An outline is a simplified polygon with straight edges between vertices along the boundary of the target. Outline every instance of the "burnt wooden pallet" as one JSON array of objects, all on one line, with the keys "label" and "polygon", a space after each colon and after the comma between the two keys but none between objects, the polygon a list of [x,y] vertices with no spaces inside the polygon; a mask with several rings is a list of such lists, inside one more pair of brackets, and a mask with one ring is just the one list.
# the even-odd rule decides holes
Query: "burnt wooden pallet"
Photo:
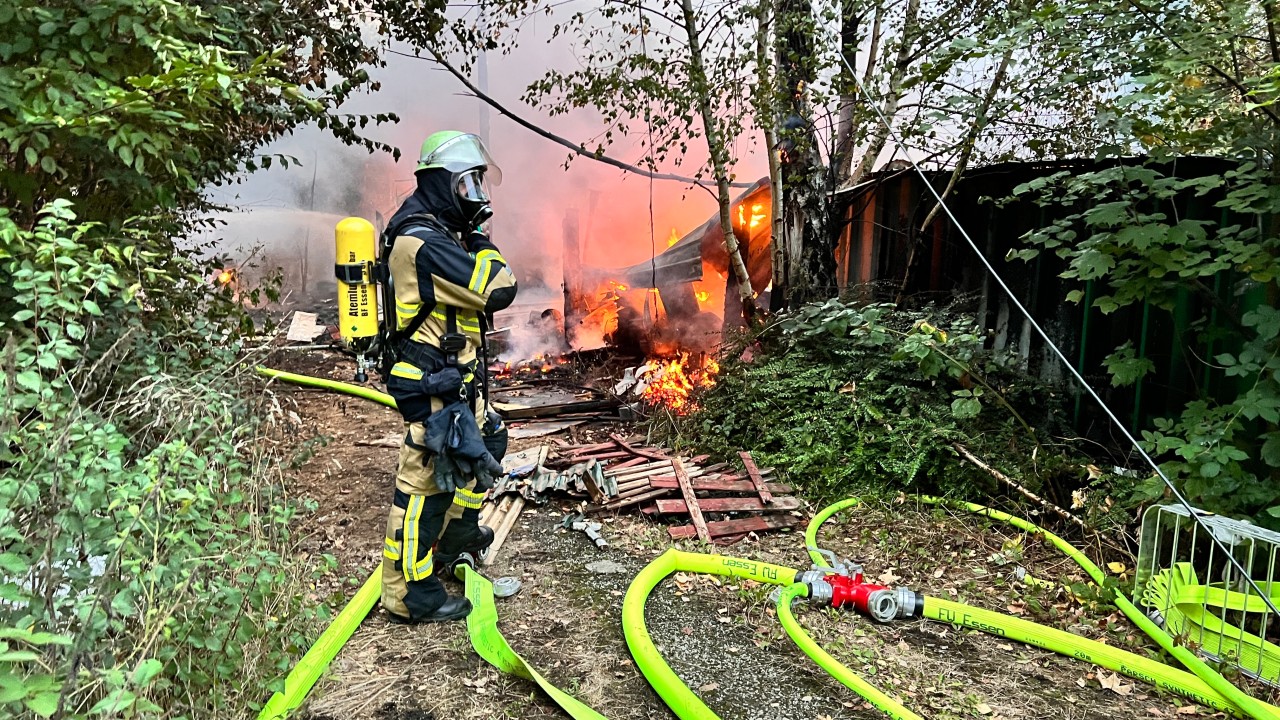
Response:
[{"label": "burnt wooden pallet", "polygon": [[[706,523],[706,529],[712,539],[719,539],[727,536],[742,535],[752,532],[757,532],[794,527],[801,523],[801,519],[785,512],[766,515]],[[693,525],[683,525],[668,528],[669,536],[673,539],[690,539],[698,536],[698,529]]]},{"label": "burnt wooden pallet", "polygon": [[[801,502],[795,497],[779,497],[766,506],[759,498],[744,497],[742,498],[698,498],[698,505],[702,512],[766,512],[795,510],[801,508]],[[646,513],[653,512],[664,514],[685,514],[689,512],[687,504],[683,500],[661,499],[656,501],[655,506],[651,508],[645,508]]]},{"label": "burnt wooden pallet", "polygon": [[739,453],[739,455],[743,462],[746,471],[759,496],[760,501],[765,504],[769,504],[773,502],[773,497],[766,487],[760,471],[756,466],[752,457],[749,452],[744,451]]},{"label": "burnt wooden pallet", "polygon": [[[692,480],[693,486],[696,491],[712,492],[753,493],[755,489],[753,484],[747,480],[725,480],[718,478],[701,478]],[[655,488],[679,489],[678,481],[672,476],[658,476],[650,479],[649,484]],[[765,488],[773,494],[784,495],[794,492],[791,486],[778,483],[766,483]]]}]

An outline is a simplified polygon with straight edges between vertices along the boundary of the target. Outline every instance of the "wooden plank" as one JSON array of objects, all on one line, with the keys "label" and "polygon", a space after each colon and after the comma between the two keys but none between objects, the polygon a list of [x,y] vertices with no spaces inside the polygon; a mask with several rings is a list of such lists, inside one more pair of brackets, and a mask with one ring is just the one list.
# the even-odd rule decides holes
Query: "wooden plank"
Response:
[{"label": "wooden plank", "polygon": [[711,456],[703,454],[705,455],[699,455],[692,458],[689,461],[690,464],[700,464],[706,461]]},{"label": "wooden plank", "polygon": [[[747,490],[743,492],[754,492],[754,486],[751,482],[748,476],[739,474],[729,475],[714,473],[704,470],[690,472],[690,478],[700,478],[707,480],[721,482],[739,482],[746,483]],[[674,475],[661,474],[664,469],[660,468],[655,471],[657,475],[650,475],[653,477],[659,477],[669,481],[674,479]],[[774,478],[771,472],[763,472],[762,477],[767,486]]]},{"label": "wooden plank", "polygon": [[628,444],[622,436],[616,433],[612,433],[609,437],[620,447],[634,455],[655,460],[663,460],[668,459],[666,455],[646,449],[642,449],[634,447]]},{"label": "wooden plank", "polygon": [[590,507],[585,510],[585,513],[590,514],[606,511],[617,510],[646,502],[654,498],[671,493],[671,489],[658,489],[656,490],[650,490],[629,498],[624,499],[620,502],[611,502],[605,505]]},{"label": "wooden plank", "polygon": [[524,508],[525,500],[522,496],[517,496],[508,510],[501,524],[495,531],[495,536],[483,562],[486,566],[492,564]]},{"label": "wooden plank", "polygon": [[[694,489],[700,491],[708,491],[754,493],[755,489],[751,482],[746,480],[730,481],[703,478],[692,481]],[[650,485],[655,488],[669,488],[674,489],[680,487],[675,477],[665,476],[657,476],[649,479]],[[792,486],[776,483],[766,483],[766,487],[772,494],[788,494],[793,491]]]},{"label": "wooden plank", "polygon": [[[801,519],[788,514],[781,513],[724,521],[714,521],[707,524],[707,529],[711,537],[715,538],[796,526],[801,523]],[[693,525],[685,525],[668,528],[671,539],[688,539],[698,536],[698,529]]]},{"label": "wooden plank", "polygon": [[[619,490],[619,493],[609,500],[607,504],[613,504],[618,501],[623,500],[649,492],[655,489],[646,484],[629,487],[625,490]],[[671,488],[659,488],[666,493],[670,492]]]},{"label": "wooden plank", "polygon": [[768,491],[762,478],[759,470],[756,466],[752,457],[748,451],[740,451],[739,456],[743,462],[746,471],[752,484],[756,490],[762,503],[768,504],[773,502],[772,494]]},{"label": "wooden plank", "polygon": [[705,542],[710,542],[712,537],[709,532],[706,523],[699,506],[692,482],[681,463],[678,459],[672,459],[672,466],[682,495],[686,504],[698,537]]},{"label": "wooden plank", "polygon": [[644,464],[646,459],[638,457],[620,463],[608,465],[610,466],[606,469],[611,472],[623,469],[634,467],[638,465]]},{"label": "wooden plank", "polygon": [[626,483],[618,484],[617,489],[618,493],[620,494],[633,489],[641,487],[647,488],[652,487],[648,478],[640,478]]},{"label": "wooden plank", "polygon": [[[800,509],[801,503],[796,497],[781,497],[767,506],[758,498],[746,497],[740,498],[702,498],[697,502],[702,512],[754,512],[791,510]],[[658,512],[666,514],[681,514],[689,512],[686,504],[681,500],[657,500],[656,505]]]},{"label": "wooden plank", "polygon": [[632,457],[629,453],[621,451],[609,452],[595,452],[570,455],[568,460],[575,463],[588,460],[599,460],[597,461]]},{"label": "wooden plank", "polygon": [[492,403],[494,407],[504,419],[512,420],[551,417],[574,413],[591,412],[616,409],[621,404],[616,399],[603,400],[581,401],[553,405],[530,407],[516,407],[503,403]]},{"label": "wooden plank", "polygon": [[664,460],[659,462],[650,462],[627,468],[625,472],[615,472],[613,468],[606,470],[606,475],[628,475],[647,470],[658,468],[670,468],[670,460]]}]

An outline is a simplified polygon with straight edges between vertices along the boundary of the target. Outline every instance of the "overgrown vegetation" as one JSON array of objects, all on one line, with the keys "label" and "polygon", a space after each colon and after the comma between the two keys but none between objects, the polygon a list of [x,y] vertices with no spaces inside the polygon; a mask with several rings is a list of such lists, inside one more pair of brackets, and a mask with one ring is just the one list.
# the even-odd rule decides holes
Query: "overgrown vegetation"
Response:
[{"label": "overgrown vegetation", "polygon": [[295,556],[294,506],[281,492],[270,436],[280,428],[258,389],[243,388],[243,329],[251,327],[240,306],[211,286],[209,270],[183,238],[199,221],[205,185],[229,181],[239,170],[283,159],[256,155],[264,144],[304,122],[317,122],[348,142],[359,142],[358,127],[390,117],[352,118],[330,113],[352,90],[368,82],[361,66],[376,61],[376,49],[360,39],[361,5],[341,2],[184,4],[163,0],[111,0],[93,3],[54,2],[0,7],[0,272],[0,358],[0,714],[9,717],[247,717],[260,705],[316,629],[317,605],[307,592],[311,574],[325,568]]},{"label": "overgrown vegetation", "polygon": [[756,333],[739,339],[726,353],[717,384],[699,399],[700,409],[684,421],[681,431],[698,437],[699,444],[726,455],[744,447],[760,454],[760,461],[776,466],[785,477],[821,497],[843,496],[858,488],[937,490],[972,497],[998,490],[992,476],[958,460],[957,443],[1038,488],[1039,480],[1061,473],[1078,473],[1051,444],[1058,431],[1060,396],[1017,370],[1013,362],[983,349],[983,340],[970,317],[950,309],[899,311],[888,305],[866,305],[835,299],[802,307]]},{"label": "overgrown vegetation", "polygon": [[[1158,8],[1106,0],[1078,0],[1042,11],[1042,20],[1065,29],[1047,40],[1053,55],[1082,58],[1095,64],[1095,76],[1126,79],[1126,83],[1101,97],[1095,125],[1109,139],[1098,156],[1113,159],[1114,167],[1071,177],[1059,174],[1021,187],[1017,191],[1066,213],[1059,222],[1029,235],[1021,259],[1049,250],[1070,262],[1063,276],[1081,282],[1066,300],[1085,302],[1084,283],[1092,283],[1091,306],[1106,316],[1125,308],[1186,318],[1174,321],[1179,347],[1169,358],[1150,357],[1132,342],[1117,346],[1105,364],[1114,386],[1127,386],[1184,369],[1189,379],[1179,390],[1192,398],[1179,413],[1141,429],[1143,444],[1195,504],[1212,511],[1247,517],[1280,528],[1280,235],[1277,155],[1280,150],[1280,40],[1274,3],[1243,0]],[[1185,171],[1178,158],[1206,154],[1224,161],[1210,171]],[[1050,80],[1056,88],[1078,85],[1085,77],[1068,73]],[[1194,218],[1178,212],[1191,201],[1211,208]],[[1106,18],[1085,28],[1073,29],[1072,17]],[[1000,41],[1023,43],[1025,31],[1012,31]]]}]

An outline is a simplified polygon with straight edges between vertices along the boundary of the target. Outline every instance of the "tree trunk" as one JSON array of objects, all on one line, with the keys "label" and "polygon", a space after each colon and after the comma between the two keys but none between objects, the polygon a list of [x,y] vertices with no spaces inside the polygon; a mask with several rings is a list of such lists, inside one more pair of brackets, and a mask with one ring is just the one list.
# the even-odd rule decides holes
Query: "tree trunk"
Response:
[{"label": "tree trunk", "polygon": [[783,196],[776,106],[777,88],[770,47],[770,20],[776,11],[775,0],[760,0],[757,10],[756,54],[755,58],[757,81],[754,100],[756,120],[763,133],[768,152],[768,161],[771,204],[770,208],[771,280],[770,311],[777,312],[784,309],[788,286],[783,209]]},{"label": "tree trunk", "polygon": [[778,19],[777,61],[781,82],[787,94],[782,144],[783,248],[786,264],[785,295],[777,305],[784,307],[796,307],[803,303],[831,296],[836,286],[836,268],[834,248],[826,231],[828,189],[817,140],[812,128],[808,91],[817,74],[813,43],[815,20],[810,0],[780,0]]},{"label": "tree trunk", "polygon": [[[892,123],[897,113],[902,93],[902,84],[911,60],[911,50],[920,31],[918,18],[921,0],[908,0],[903,22],[901,37],[895,60],[890,72],[888,85],[881,99],[866,97],[866,102],[882,102],[881,111],[888,123]],[[889,137],[889,128],[877,117],[876,121],[877,130],[873,133],[868,145],[849,179],[849,183],[856,183],[872,171]]]},{"label": "tree trunk", "polygon": [[750,325],[755,315],[756,307],[749,274],[742,257],[737,239],[732,228],[730,186],[728,174],[729,156],[711,104],[709,88],[702,56],[700,41],[692,0],[682,0],[681,4],[685,29],[689,43],[690,61],[689,71],[698,110],[702,119],[717,188],[720,222],[730,262],[730,270],[736,282],[742,305],[743,319]]}]

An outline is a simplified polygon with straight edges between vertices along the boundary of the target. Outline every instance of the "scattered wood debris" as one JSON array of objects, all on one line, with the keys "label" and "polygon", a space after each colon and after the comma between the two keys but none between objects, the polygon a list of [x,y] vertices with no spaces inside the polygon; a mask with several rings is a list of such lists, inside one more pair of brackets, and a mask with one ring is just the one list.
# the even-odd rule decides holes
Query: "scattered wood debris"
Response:
[{"label": "scattered wood debris", "polygon": [[773,468],[759,469],[749,453],[739,453],[742,470],[725,463],[705,465],[709,456],[675,457],[667,449],[643,446],[640,441],[614,434],[605,442],[582,445],[543,446],[512,455],[504,461],[508,474],[490,492],[493,499],[514,493],[527,501],[542,504],[557,496],[585,503],[585,514],[639,510],[649,516],[669,516],[689,522],[669,528],[671,538],[696,538],[728,545],[754,533],[797,526],[801,521],[801,501],[791,495],[792,487],[774,482]]}]

